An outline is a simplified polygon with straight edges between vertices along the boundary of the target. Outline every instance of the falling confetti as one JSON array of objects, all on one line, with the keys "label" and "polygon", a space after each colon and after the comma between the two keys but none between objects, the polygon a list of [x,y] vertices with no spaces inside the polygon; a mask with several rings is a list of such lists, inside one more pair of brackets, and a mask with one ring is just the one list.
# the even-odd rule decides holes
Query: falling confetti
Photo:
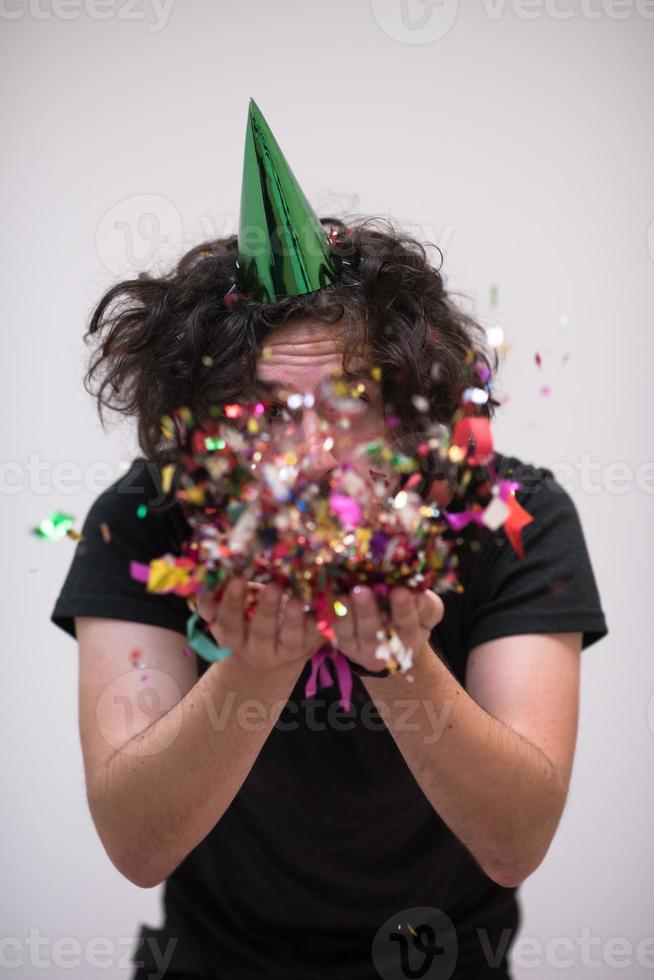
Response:
[{"label": "falling confetti", "polygon": [[[333,451],[335,439],[349,439],[349,424],[365,410],[366,384],[340,375],[323,383],[319,400],[331,414],[324,419],[312,394],[276,393],[281,403],[258,401],[215,405],[202,420],[183,407],[161,420],[168,431],[174,430],[178,458],[166,479],[186,517],[192,533],[178,555],[164,554],[146,564],[131,561],[130,575],[144,584],[147,592],[172,593],[185,598],[193,613],[187,625],[188,649],[211,661],[228,656],[229,648],[218,648],[195,607],[195,597],[208,590],[218,602],[228,579],[239,574],[249,583],[245,607],[247,619],[254,615],[260,589],[269,581],[281,585],[284,597],[298,596],[305,611],[313,611],[325,644],[314,656],[307,696],[324,677],[324,657],[332,659],[345,705],[349,702],[349,661],[334,647],[336,619],[348,615],[347,597],[355,585],[366,583],[375,596],[387,625],[378,638],[377,655],[392,671],[408,671],[413,657],[389,626],[390,590],[400,584],[415,592],[461,590],[456,573],[461,529],[472,523],[480,534],[505,528],[516,551],[521,547],[520,528],[530,518],[515,500],[509,502],[504,484],[492,484],[493,441],[487,416],[476,414],[489,398],[490,372],[471,355],[468,362],[479,378],[479,387],[465,389],[452,429],[430,421],[430,401],[422,394],[411,398],[424,430],[411,453],[380,439],[335,452],[343,460],[319,483],[308,478],[296,447],[303,444],[297,428],[307,407],[314,410],[325,433],[324,451]],[[420,464],[429,457],[448,473],[451,482],[434,494]],[[402,424],[398,415],[385,417],[389,434]],[[381,368],[372,368],[371,377],[381,379]],[[465,509],[449,509],[456,498]],[[483,467],[485,479],[472,478]]]},{"label": "falling confetti", "polygon": [[32,528],[32,533],[36,534],[40,538],[52,541],[56,541],[68,536],[73,536],[69,533],[72,529],[72,525],[74,520],[74,516],[61,512],[57,511],[41,521],[36,527]]}]

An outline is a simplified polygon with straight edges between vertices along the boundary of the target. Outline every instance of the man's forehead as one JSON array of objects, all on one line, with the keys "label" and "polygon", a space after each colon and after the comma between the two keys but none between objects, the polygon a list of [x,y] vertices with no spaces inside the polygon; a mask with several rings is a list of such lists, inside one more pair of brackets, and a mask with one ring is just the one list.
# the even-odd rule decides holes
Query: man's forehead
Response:
[{"label": "man's forehead", "polygon": [[[299,334],[290,332],[271,339],[261,346],[257,362],[257,379],[269,387],[280,385],[297,390],[312,391],[327,378],[336,377],[343,374],[343,353],[342,334],[337,333],[332,330],[318,329],[313,335],[304,331]],[[368,372],[362,359],[347,372],[349,377],[363,375]]]}]

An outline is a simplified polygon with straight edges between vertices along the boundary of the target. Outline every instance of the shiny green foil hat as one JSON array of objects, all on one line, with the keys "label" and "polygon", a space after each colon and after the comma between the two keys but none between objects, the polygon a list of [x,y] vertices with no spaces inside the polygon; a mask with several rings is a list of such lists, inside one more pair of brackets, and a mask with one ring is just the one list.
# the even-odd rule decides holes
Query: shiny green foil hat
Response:
[{"label": "shiny green foil hat", "polygon": [[250,99],[245,144],[238,241],[238,289],[251,299],[264,303],[273,303],[285,297],[310,293],[332,283],[340,276],[342,267],[317,216],[307,200],[256,103]]}]

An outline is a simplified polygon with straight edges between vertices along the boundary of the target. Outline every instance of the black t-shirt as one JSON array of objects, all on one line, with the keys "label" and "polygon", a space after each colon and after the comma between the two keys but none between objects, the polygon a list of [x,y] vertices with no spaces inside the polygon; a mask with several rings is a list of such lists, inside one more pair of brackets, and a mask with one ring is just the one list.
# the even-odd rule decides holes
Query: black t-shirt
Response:
[{"label": "black t-shirt", "polygon": [[[506,954],[521,921],[514,888],[501,888],[488,877],[427,801],[370,699],[360,677],[354,675],[351,711],[341,709],[337,684],[304,698],[309,662],[236,798],[209,834],[172,873],[164,888],[165,922],[160,930],[143,925],[143,943],[133,956],[155,971],[149,940],[156,940],[163,951],[169,938],[177,939],[169,968],[220,980],[321,980],[366,980],[379,977],[370,950],[377,930],[407,909],[430,908],[452,920],[458,949],[455,978],[507,977]],[[497,453],[494,461],[498,475],[523,482],[516,498],[535,519],[521,531],[526,556],[519,558],[503,532],[482,534],[473,523],[457,535],[458,575],[464,591],[444,594],[445,614],[431,641],[462,685],[470,648],[490,639],[518,633],[583,631],[583,648],[606,636],[607,628],[576,506],[549,471]],[[129,564],[179,550],[190,530],[177,504],[162,513],[138,514],[139,505],[157,502],[157,467],[137,458],[128,472],[99,496],[90,509],[67,576],[50,619],[74,637],[74,616],[98,616],[158,625],[183,633],[190,612],[184,598],[150,593],[129,575]],[[499,966],[490,971],[486,954],[500,948]],[[102,521],[111,529],[110,543],[101,534]],[[198,658],[200,675],[209,666]]]}]

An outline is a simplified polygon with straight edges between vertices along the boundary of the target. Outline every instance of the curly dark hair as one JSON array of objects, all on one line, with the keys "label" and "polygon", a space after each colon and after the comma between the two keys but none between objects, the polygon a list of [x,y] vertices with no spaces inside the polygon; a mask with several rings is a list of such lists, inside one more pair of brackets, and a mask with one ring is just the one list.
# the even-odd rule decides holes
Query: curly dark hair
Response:
[{"label": "curly dark hair", "polygon": [[[293,319],[306,318],[347,326],[343,362],[347,372],[352,358],[362,354],[381,369],[381,389],[386,411],[398,416],[403,432],[423,432],[430,421],[450,424],[465,388],[482,388],[490,397],[474,411],[491,419],[498,404],[490,392],[498,354],[487,345],[484,330],[453,303],[444,286],[440,270],[430,263],[425,246],[384,219],[367,217],[347,220],[328,217],[320,219],[343,263],[341,278],[317,292],[263,304],[241,297],[226,305],[225,296],[234,285],[238,251],[236,235],[197,245],[184,255],[172,271],[158,278],[145,273],[115,285],[106,292],[92,314],[85,342],[96,342],[83,384],[96,400],[102,426],[105,408],[138,419],[138,442],[146,458],[160,466],[172,460],[174,449],[162,432],[161,419],[184,405],[200,417],[212,406],[242,399],[255,380],[257,353],[262,341],[275,327]],[[428,400],[427,414],[415,407],[416,394]]]}]

